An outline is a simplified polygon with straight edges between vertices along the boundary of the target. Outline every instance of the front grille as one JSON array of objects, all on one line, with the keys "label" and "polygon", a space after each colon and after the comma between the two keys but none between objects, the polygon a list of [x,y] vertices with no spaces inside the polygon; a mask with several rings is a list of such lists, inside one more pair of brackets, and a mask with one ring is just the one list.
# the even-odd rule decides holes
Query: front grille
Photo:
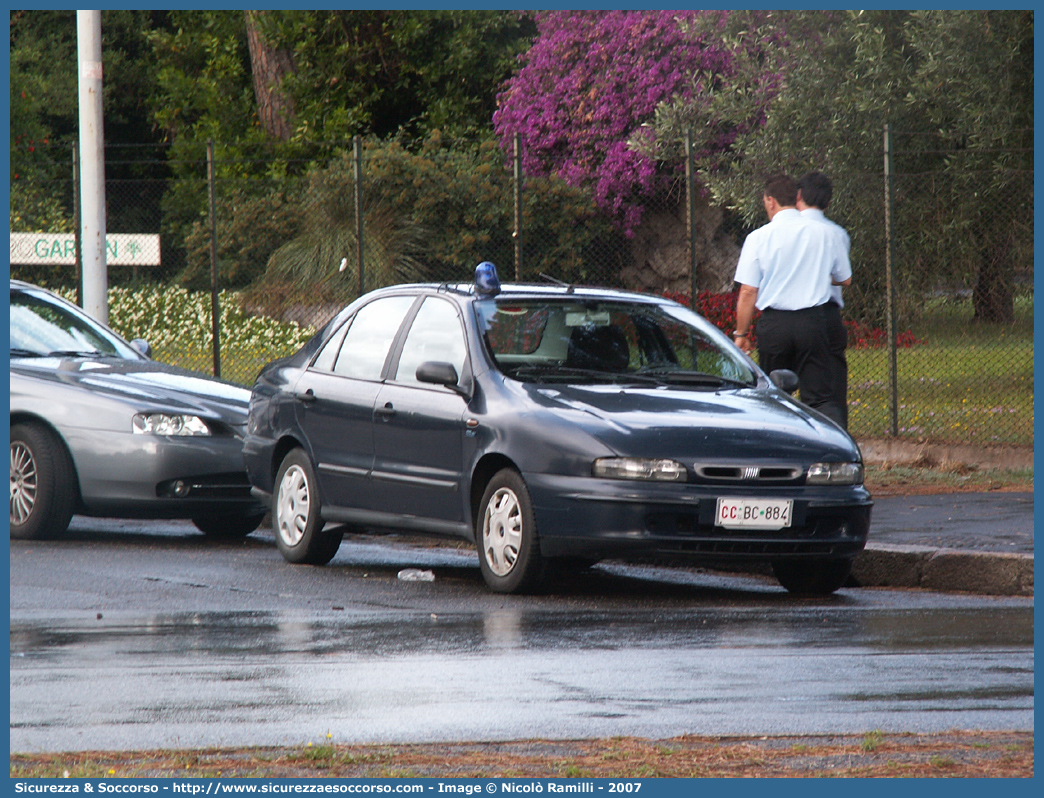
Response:
[{"label": "front grille", "polygon": [[804,475],[804,468],[797,466],[761,465],[753,464],[714,464],[694,463],[694,472],[701,479],[707,481],[715,481],[736,482],[750,484],[772,483],[777,484],[797,481]]}]

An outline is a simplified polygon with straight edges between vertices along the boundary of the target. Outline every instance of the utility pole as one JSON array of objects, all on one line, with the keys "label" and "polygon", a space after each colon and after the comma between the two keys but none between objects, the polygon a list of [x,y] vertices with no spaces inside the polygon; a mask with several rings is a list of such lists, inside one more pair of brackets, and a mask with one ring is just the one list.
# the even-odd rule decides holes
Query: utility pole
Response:
[{"label": "utility pole", "polygon": [[101,10],[85,11],[77,10],[77,32],[78,50],[81,199],[80,229],[83,275],[82,304],[87,313],[103,323],[108,322],[106,248],[105,180],[103,120]]}]

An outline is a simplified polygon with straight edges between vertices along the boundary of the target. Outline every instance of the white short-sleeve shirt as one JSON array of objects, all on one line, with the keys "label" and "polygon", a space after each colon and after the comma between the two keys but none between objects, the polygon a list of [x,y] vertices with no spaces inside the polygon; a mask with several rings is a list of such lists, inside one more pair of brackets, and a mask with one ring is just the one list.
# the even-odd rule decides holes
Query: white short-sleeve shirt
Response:
[{"label": "white short-sleeve shirt", "polygon": [[[845,258],[850,260],[850,236],[844,228],[827,217],[821,209],[811,207],[800,211],[802,217],[826,224],[831,228],[837,237],[837,245],[841,248],[838,257],[842,253]],[[832,298],[840,307],[844,306],[842,295],[842,286],[836,285],[832,287]]]},{"label": "white short-sleeve shirt", "polygon": [[736,282],[758,288],[757,309],[799,310],[824,304],[832,298],[832,281],[840,282],[852,277],[847,255],[838,244],[838,238],[830,227],[805,217],[794,208],[777,211],[769,223],[749,234],[744,242],[735,274]]}]

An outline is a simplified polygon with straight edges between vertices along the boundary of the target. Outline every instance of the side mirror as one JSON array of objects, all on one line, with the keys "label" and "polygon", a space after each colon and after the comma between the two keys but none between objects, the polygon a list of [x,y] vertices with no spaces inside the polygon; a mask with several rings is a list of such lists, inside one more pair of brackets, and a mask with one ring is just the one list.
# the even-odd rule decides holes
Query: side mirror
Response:
[{"label": "side mirror", "polygon": [[769,374],[769,378],[776,387],[792,395],[797,389],[799,385],[798,377],[795,372],[787,369],[779,369],[773,371]]},{"label": "side mirror", "polygon": [[130,343],[133,348],[146,357],[151,358],[152,350],[150,345],[145,339],[135,338]]},{"label": "side mirror", "polygon": [[448,362],[432,361],[426,361],[419,365],[416,372],[416,378],[419,382],[440,385],[444,386],[466,398],[467,394],[458,384],[458,375],[455,367]]}]

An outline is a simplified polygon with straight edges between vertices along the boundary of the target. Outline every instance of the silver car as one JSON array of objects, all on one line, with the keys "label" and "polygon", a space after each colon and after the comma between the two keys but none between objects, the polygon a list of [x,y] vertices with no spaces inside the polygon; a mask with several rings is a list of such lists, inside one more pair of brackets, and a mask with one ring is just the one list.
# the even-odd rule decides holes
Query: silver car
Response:
[{"label": "silver car", "polygon": [[10,537],[34,540],[62,535],[74,514],[126,518],[188,518],[209,537],[243,537],[259,527],[266,508],[251,496],[241,451],[250,394],[243,387],[150,360],[146,342],[129,343],[70,303],[43,288],[12,280],[10,289]]}]

